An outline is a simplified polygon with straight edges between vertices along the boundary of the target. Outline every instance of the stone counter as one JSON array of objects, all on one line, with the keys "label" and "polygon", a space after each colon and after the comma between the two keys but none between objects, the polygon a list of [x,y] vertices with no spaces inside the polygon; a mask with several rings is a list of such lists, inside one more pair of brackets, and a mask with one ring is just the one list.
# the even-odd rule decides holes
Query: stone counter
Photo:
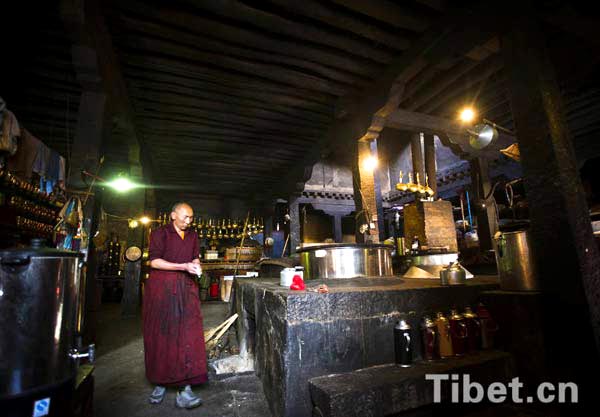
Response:
[{"label": "stone counter", "polygon": [[388,278],[333,280],[311,280],[306,283],[308,290],[326,282],[330,292],[326,294],[306,291],[294,291],[278,286],[279,279],[235,279],[235,308],[240,315],[237,325],[241,352],[254,355],[256,371],[261,380],[274,417],[310,417],[312,408],[307,380],[320,375],[345,372],[376,365],[394,362],[393,328],[402,312],[414,311],[419,319],[424,312],[448,311],[451,307],[475,306],[481,292],[498,288],[497,277],[481,276],[468,280],[465,286],[442,287],[437,280]]}]

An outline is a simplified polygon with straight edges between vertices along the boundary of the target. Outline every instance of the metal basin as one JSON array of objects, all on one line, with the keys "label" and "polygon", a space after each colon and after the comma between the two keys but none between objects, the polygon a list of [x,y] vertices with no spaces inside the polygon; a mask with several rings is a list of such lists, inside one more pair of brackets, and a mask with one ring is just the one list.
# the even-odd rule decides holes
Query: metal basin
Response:
[{"label": "metal basin", "polygon": [[392,256],[393,246],[381,244],[332,244],[334,245],[314,246],[298,250],[302,264],[305,269],[304,274],[304,280],[317,279],[329,279],[366,278],[393,277],[392,262]]}]

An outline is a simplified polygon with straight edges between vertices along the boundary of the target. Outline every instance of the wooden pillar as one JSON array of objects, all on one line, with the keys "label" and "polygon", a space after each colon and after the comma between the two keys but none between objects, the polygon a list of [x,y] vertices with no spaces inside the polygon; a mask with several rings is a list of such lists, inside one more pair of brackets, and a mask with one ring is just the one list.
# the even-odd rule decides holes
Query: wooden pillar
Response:
[{"label": "wooden pillar", "polygon": [[296,253],[296,247],[300,245],[301,242],[300,229],[299,201],[299,197],[295,196],[291,196],[289,200],[289,214],[290,218],[289,229],[289,238],[288,245],[289,253],[292,254]]},{"label": "wooden pillar", "polygon": [[[377,157],[376,148],[376,140],[370,141],[357,141],[357,149],[356,158],[354,158],[353,175],[354,197],[357,215],[356,230],[356,239],[357,243],[366,243],[366,241],[377,243],[381,240],[380,233],[383,233],[383,228],[379,223],[383,221],[383,216],[379,213],[382,211],[381,196],[381,190],[377,183],[378,179],[376,173],[377,167],[373,170],[368,169],[365,165],[365,161],[370,157]],[[368,237],[365,242],[365,235],[360,232],[360,227],[365,224],[370,226]]]},{"label": "wooden pillar", "polygon": [[[509,79],[508,90],[520,150],[531,223],[532,248],[544,290],[550,300],[545,315],[545,331],[557,344],[546,351],[556,353],[547,363],[557,366],[567,358],[571,358],[563,366],[578,367],[580,372],[593,374],[593,367],[597,360],[597,352],[593,351],[593,336],[600,347],[600,258],[592,233],[589,214],[577,168],[575,156],[558,83],[548,56],[544,37],[539,22],[526,18],[531,10],[525,10],[513,15],[512,28],[502,39],[502,50],[505,61],[505,71]],[[557,333],[558,329],[568,329],[570,336],[561,344]]]},{"label": "wooden pillar", "polygon": [[[425,171],[428,178],[428,182],[429,186],[434,192],[433,197],[436,198],[437,197],[436,162],[436,157],[434,136],[430,134],[426,134],[424,137],[424,144],[425,166]],[[425,181],[423,179],[422,183],[425,185]]]},{"label": "wooden pillar", "polygon": [[[97,55],[95,51],[87,46],[75,45],[72,49],[72,60],[74,69],[83,88],[79,104],[77,122],[68,168],[67,188],[88,191],[88,186],[82,181],[82,171],[86,171],[96,174],[99,165],[100,151],[105,135],[111,134],[104,127],[107,123],[107,97],[101,90],[99,71],[97,65]],[[96,282],[98,261],[93,237],[97,229],[99,217],[101,210],[101,196],[98,189],[92,189],[93,195],[88,197],[83,208],[84,222],[89,238],[86,259],[85,307],[83,323],[83,344],[94,343],[96,337],[96,315],[99,308],[97,292],[101,290]]]},{"label": "wooden pillar", "polygon": [[474,187],[473,193],[472,210],[474,210],[477,220],[478,227],[477,231],[479,240],[480,250],[483,251],[494,250],[493,237],[498,229],[495,208],[490,200],[485,202],[482,200],[490,193],[492,186],[489,176],[489,160],[480,158],[475,158],[470,161],[472,183]]},{"label": "wooden pillar", "polygon": [[334,219],[334,239],[336,243],[341,243],[342,241],[343,236],[342,231],[342,215],[340,214],[335,214],[333,215]]},{"label": "wooden pillar", "polygon": [[[138,314],[141,300],[140,296],[141,282],[141,264],[128,262],[126,264],[124,280],[123,295],[121,302],[122,312],[123,316],[130,316]],[[128,194],[129,210],[129,218],[139,218],[145,214],[145,200],[146,194],[144,188],[135,188]],[[135,145],[131,145],[129,149],[129,179],[135,183],[144,183],[143,170],[140,162],[139,147]],[[135,246],[145,249],[146,234],[149,233],[149,225],[144,225],[140,223],[138,227],[133,229],[129,228],[126,247]]]},{"label": "wooden pillar", "polygon": [[419,180],[421,184],[425,184],[425,172],[423,160],[423,155],[421,143],[421,133],[414,133],[411,137],[411,149],[413,169],[413,180],[416,184],[417,173],[419,176]]}]

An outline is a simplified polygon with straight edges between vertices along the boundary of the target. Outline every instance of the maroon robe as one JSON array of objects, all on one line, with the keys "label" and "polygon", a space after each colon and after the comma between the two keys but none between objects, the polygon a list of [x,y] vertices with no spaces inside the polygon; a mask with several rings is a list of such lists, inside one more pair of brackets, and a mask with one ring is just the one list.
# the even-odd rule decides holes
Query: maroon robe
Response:
[{"label": "maroon robe", "polygon": [[[143,312],[143,328],[146,375],[150,382],[157,385],[188,385],[199,384],[207,381],[207,364],[198,286],[193,277],[186,272],[170,271],[152,269],[144,287]],[[160,227],[151,233],[149,249],[149,260],[160,259],[174,263],[186,263],[199,258],[198,238],[196,232],[186,231],[182,240],[172,224]]]}]

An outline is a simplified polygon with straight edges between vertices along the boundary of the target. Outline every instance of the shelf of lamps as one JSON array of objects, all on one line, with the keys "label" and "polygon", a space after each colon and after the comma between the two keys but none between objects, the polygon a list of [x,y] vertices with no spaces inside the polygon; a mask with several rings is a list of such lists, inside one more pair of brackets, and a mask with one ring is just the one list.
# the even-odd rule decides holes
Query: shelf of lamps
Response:
[{"label": "shelf of lamps", "polygon": [[45,223],[49,223],[53,224],[57,222],[58,219],[56,210],[46,207],[32,201],[14,195],[7,198],[7,205],[17,210],[18,212],[27,217],[31,217],[35,220],[39,220]]},{"label": "shelf of lamps", "polygon": [[[243,235],[244,221],[236,219],[205,219],[199,217],[192,220],[191,229],[198,233],[199,238],[205,238],[210,240],[233,239],[240,239]],[[256,235],[264,231],[264,220],[254,218],[247,224],[246,233],[247,236]],[[159,215],[158,224],[163,225],[167,223],[168,219],[167,213],[163,213]]]},{"label": "shelf of lamps", "polygon": [[40,222],[29,219],[20,216],[16,216],[16,223],[17,227],[29,231],[49,235],[53,232],[54,229],[53,226]]},{"label": "shelf of lamps", "polygon": [[406,183],[403,182],[403,173],[404,172],[400,171],[399,176],[399,181],[396,185],[396,190],[403,192],[409,192],[417,194],[426,195],[430,197],[434,195],[434,191],[429,187],[428,182],[428,177],[429,176],[425,175],[426,182],[425,186],[420,183],[419,174],[416,174],[416,182],[413,182],[412,173],[408,172],[408,182]]},{"label": "shelf of lamps", "polygon": [[38,204],[43,204],[57,210],[63,207],[63,203],[56,200],[54,195],[42,192],[38,186],[29,183],[12,174],[9,170],[0,169],[0,189],[14,195],[23,196],[30,200],[32,200]]}]

